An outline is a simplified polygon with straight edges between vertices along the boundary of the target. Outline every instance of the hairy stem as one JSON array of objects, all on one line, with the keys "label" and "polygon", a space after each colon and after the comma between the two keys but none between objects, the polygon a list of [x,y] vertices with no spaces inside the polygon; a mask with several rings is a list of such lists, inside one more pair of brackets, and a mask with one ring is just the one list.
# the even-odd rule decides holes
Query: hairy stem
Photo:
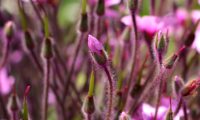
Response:
[{"label": "hairy stem", "polygon": [[[66,97],[69,87],[70,84],[71,86],[73,90],[76,90],[74,84],[71,84],[72,83],[71,80],[72,76],[74,72],[75,64],[79,53],[81,49],[81,45],[84,39],[84,33],[81,33],[80,39],[79,39],[77,47],[76,47],[74,56],[72,60],[72,64],[70,68],[70,71],[68,72],[67,81],[65,85],[66,85],[65,89],[66,88],[64,92],[64,99],[65,101]],[[79,96],[77,91],[74,92],[77,94],[77,95],[78,100],[81,104],[82,102],[80,98],[80,96]]]},{"label": "hairy stem", "polygon": [[48,95],[49,83],[50,79],[49,81],[50,75],[50,60],[48,59],[46,61],[45,70],[45,74],[44,78],[45,76],[44,81],[44,89],[43,93],[44,91],[43,96],[43,105],[42,103],[43,107],[42,120],[47,120],[47,116],[48,104]]},{"label": "hairy stem", "polygon": [[108,78],[109,86],[110,90],[109,93],[108,106],[108,111],[106,116],[106,120],[111,120],[112,111],[113,101],[113,85],[111,76],[109,71],[107,67],[105,65],[104,70]]},{"label": "hairy stem", "polygon": [[0,70],[4,67],[8,59],[10,46],[10,41],[12,40],[8,40],[7,42],[6,40],[6,44],[5,48],[2,59],[0,66]]},{"label": "hairy stem", "polygon": [[30,53],[32,57],[34,62],[35,62],[36,66],[41,73],[43,74],[43,69],[34,51],[32,50],[30,50]]}]

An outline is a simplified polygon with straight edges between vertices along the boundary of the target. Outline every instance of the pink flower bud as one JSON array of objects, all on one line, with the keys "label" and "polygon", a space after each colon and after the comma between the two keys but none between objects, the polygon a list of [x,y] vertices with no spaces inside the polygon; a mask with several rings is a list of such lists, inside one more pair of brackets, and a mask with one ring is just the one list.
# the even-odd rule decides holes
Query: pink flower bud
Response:
[{"label": "pink flower bud", "polygon": [[90,52],[91,50],[92,56],[97,63],[101,66],[104,66],[105,65],[107,61],[107,57],[102,44],[94,37],[91,35],[89,35],[88,38],[88,45]]}]

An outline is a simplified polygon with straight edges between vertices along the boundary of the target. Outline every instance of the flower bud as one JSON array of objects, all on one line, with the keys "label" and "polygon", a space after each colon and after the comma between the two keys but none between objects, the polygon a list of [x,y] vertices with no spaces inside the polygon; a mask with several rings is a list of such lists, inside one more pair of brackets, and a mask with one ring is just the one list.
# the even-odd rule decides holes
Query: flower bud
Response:
[{"label": "flower bud", "polygon": [[99,16],[103,16],[105,13],[105,0],[99,0],[98,3],[96,11],[96,14]]},{"label": "flower bud", "polygon": [[182,88],[181,93],[182,96],[187,96],[192,94],[196,92],[196,90],[200,85],[200,79],[198,80],[194,80],[190,81]]},{"label": "flower bud", "polygon": [[194,32],[190,32],[184,42],[184,45],[188,47],[190,47],[194,41],[195,37],[195,36]]},{"label": "flower bud", "polygon": [[80,31],[83,32],[87,32],[88,30],[88,18],[87,13],[83,14],[81,16]]},{"label": "flower bud", "polygon": [[28,50],[33,50],[35,46],[33,42],[33,39],[29,30],[26,30],[24,34],[25,40],[25,44]]},{"label": "flower bud", "polygon": [[48,38],[50,37],[46,38],[45,37],[42,49],[42,56],[47,59],[51,59],[53,56],[53,49],[52,42],[52,38]]},{"label": "flower bud", "polygon": [[14,38],[14,25],[13,21],[8,21],[4,26],[3,31],[7,40],[10,40],[8,41],[12,40],[13,36]]},{"label": "flower bud", "polygon": [[103,47],[103,46],[96,38],[91,35],[89,35],[88,38],[88,45],[89,49],[91,52],[94,59],[100,66],[104,66],[107,62],[108,59]]},{"label": "flower bud", "polygon": [[9,109],[13,112],[14,110],[14,112],[18,111],[19,107],[19,104],[18,99],[16,93],[13,93],[10,99],[9,100]]},{"label": "flower bud", "polygon": [[93,96],[86,96],[83,106],[83,111],[88,114],[90,115],[94,113],[95,112],[95,108]]}]

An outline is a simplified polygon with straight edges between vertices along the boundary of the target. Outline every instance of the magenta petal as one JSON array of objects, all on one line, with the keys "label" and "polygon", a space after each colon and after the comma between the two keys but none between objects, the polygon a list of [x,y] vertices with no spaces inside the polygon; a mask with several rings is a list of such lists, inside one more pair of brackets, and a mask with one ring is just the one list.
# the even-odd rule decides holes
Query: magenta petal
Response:
[{"label": "magenta petal", "polygon": [[105,0],[105,3],[107,7],[119,4],[121,1],[122,0]]},{"label": "magenta petal", "polygon": [[121,20],[121,22],[125,24],[127,26],[132,26],[133,22],[132,24],[132,19],[130,15],[126,16],[124,16]]},{"label": "magenta petal", "polygon": [[5,68],[2,68],[0,71],[0,93],[3,94],[8,94],[11,90],[15,80],[12,76],[8,76],[8,74]]},{"label": "magenta petal", "polygon": [[94,36],[90,35],[88,37],[88,46],[91,52],[96,52],[99,53],[102,49],[103,51],[103,46]]}]

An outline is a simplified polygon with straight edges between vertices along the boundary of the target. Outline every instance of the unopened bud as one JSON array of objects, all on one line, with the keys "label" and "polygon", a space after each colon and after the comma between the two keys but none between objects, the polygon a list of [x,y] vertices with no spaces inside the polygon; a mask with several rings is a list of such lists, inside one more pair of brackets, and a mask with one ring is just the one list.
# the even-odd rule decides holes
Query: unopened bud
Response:
[{"label": "unopened bud", "polygon": [[29,30],[26,30],[24,34],[25,40],[25,44],[28,50],[33,50],[35,46],[33,42],[33,39]]},{"label": "unopened bud", "polygon": [[45,38],[44,41],[43,45],[42,52],[43,57],[47,59],[51,59],[53,56],[53,49],[52,42],[52,38]]},{"label": "unopened bud", "polygon": [[190,32],[184,42],[185,46],[190,47],[194,41],[195,37],[195,36],[194,32]]},{"label": "unopened bud", "polygon": [[87,13],[83,14],[81,16],[80,31],[83,32],[87,32],[88,30],[88,18]]},{"label": "unopened bud", "polygon": [[88,114],[90,115],[94,113],[95,111],[95,106],[93,96],[86,96],[83,106],[83,111]]},{"label": "unopened bud", "polygon": [[182,96],[187,96],[192,94],[196,92],[196,90],[200,85],[200,80],[193,80],[191,81],[190,81],[182,88],[181,93]]},{"label": "unopened bud", "polygon": [[9,107],[11,111],[18,111],[19,107],[18,100],[16,93],[13,93],[9,101]]},{"label": "unopened bud", "polygon": [[98,16],[103,16],[105,13],[105,0],[99,0],[98,3],[97,7],[96,12]]},{"label": "unopened bud", "polygon": [[108,59],[103,47],[103,46],[96,38],[91,35],[89,35],[88,38],[88,45],[90,52],[91,50],[92,56],[97,63],[98,64],[101,66],[103,66],[107,63]]},{"label": "unopened bud", "polygon": [[15,26],[13,22],[14,21],[8,21],[4,26],[4,27],[3,31],[7,40],[12,40],[12,39],[14,36],[14,26]]}]

